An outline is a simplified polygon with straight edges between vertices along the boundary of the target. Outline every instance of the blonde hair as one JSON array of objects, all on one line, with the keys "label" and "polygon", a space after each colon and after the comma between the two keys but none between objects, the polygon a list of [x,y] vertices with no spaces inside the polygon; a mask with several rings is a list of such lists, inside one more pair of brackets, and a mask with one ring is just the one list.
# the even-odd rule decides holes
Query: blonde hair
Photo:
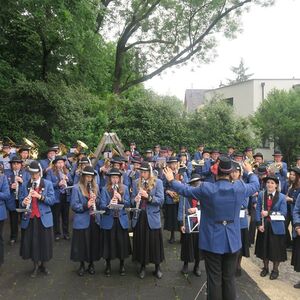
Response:
[{"label": "blonde hair", "polygon": [[[156,179],[158,179],[150,173],[150,178],[149,176],[147,190],[150,191],[153,189],[156,183]],[[142,178],[141,175],[138,181],[138,184],[137,185],[138,189],[144,188],[142,182]]]}]

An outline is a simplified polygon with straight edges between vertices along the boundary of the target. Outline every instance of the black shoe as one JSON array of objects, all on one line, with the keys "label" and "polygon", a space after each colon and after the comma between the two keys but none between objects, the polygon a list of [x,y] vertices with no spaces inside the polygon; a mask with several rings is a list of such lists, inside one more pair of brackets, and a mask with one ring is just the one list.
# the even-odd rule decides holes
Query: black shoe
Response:
[{"label": "black shoe", "polygon": [[260,274],[261,277],[265,277],[268,273],[269,275],[269,270],[265,268],[263,268]]},{"label": "black shoe", "polygon": [[300,282],[299,282],[293,286],[295,287],[293,288],[300,289]]},{"label": "black shoe", "polygon": [[80,267],[77,272],[78,275],[80,276],[84,276],[85,270],[85,269],[84,265],[80,265]]},{"label": "black shoe", "polygon": [[64,237],[65,240],[70,240],[70,238],[69,234],[65,234]]},{"label": "black shoe", "polygon": [[159,266],[153,273],[153,274],[157,279],[161,279],[163,275],[163,274],[160,269]]},{"label": "black shoe", "polygon": [[119,271],[121,276],[125,276],[126,272],[125,274],[125,269],[124,264],[121,264],[120,266],[120,270]]},{"label": "black shoe", "polygon": [[44,274],[46,275],[50,275],[50,271],[43,265],[40,265],[39,267],[39,271]]},{"label": "black shoe", "polygon": [[188,264],[186,263],[185,262],[181,270],[181,273],[185,275],[188,274]]},{"label": "black shoe", "polygon": [[139,270],[139,274],[138,274],[140,279],[144,279],[146,274],[145,267],[141,267],[140,272]]},{"label": "black shoe", "polygon": [[11,239],[10,241],[10,245],[13,246],[15,245],[16,241],[15,239]]},{"label": "black shoe", "polygon": [[175,238],[173,237],[168,240],[168,241],[170,244],[174,244],[175,242]]},{"label": "black shoe", "polygon": [[279,271],[275,271],[273,270],[270,275],[270,280],[274,280],[278,278],[279,274]]},{"label": "black shoe", "polygon": [[105,269],[104,273],[106,277],[110,277],[111,275],[111,266],[109,265],[107,265]]},{"label": "black shoe", "polygon": [[237,277],[241,277],[242,274],[242,270],[238,268],[239,269],[236,269],[235,277],[236,276]]},{"label": "black shoe", "polygon": [[95,274],[95,270],[94,265],[93,263],[90,263],[88,267],[88,272],[90,275],[94,275]]},{"label": "black shoe", "polygon": [[30,276],[32,278],[36,278],[38,273],[38,266],[35,266]]},{"label": "black shoe", "polygon": [[194,275],[198,277],[201,277],[201,272],[199,266],[195,266],[193,270]]}]

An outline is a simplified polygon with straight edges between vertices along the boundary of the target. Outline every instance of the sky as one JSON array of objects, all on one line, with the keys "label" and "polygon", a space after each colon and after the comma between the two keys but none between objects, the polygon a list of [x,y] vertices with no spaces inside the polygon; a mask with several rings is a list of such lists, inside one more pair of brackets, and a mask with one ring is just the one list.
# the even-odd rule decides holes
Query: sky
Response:
[{"label": "sky", "polygon": [[263,79],[274,78],[300,78],[300,0],[276,0],[275,5],[265,8],[256,6],[251,8],[250,12],[244,14],[242,18],[243,30],[234,40],[221,39],[216,50],[218,55],[212,63],[198,66],[198,67],[191,63],[178,69],[174,68],[170,69],[162,74],[146,82],[145,86],[152,89],[159,94],[176,96],[183,101],[186,89],[208,89],[217,88],[221,82],[226,83],[228,78],[234,79],[234,74],[229,70],[233,66],[238,66],[241,58],[244,59],[245,66],[249,68],[248,73],[254,73],[253,78]]}]

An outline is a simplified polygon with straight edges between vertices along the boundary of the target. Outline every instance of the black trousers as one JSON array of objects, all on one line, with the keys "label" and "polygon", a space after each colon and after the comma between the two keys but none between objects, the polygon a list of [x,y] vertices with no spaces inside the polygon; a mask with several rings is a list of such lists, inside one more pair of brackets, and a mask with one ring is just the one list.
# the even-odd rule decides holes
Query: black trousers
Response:
[{"label": "black trousers", "polygon": [[19,216],[17,212],[18,211],[9,211],[10,225],[10,240],[17,240],[18,234],[18,220]]},{"label": "black trousers", "polygon": [[287,248],[292,246],[292,238],[289,229],[289,224],[293,225],[292,207],[291,206],[289,203],[287,206],[287,214],[285,220],[286,239],[286,246]]},{"label": "black trousers", "polygon": [[54,226],[53,227],[55,236],[60,236],[61,234],[61,229],[60,216],[62,219],[62,231],[64,235],[70,234],[69,233],[69,210],[70,204],[67,200],[67,195],[65,194],[60,194],[60,202],[55,204],[51,207],[53,216],[53,222]]},{"label": "black trousers", "polygon": [[206,271],[207,277],[207,300],[235,300],[236,298],[235,273],[237,260],[239,251],[235,253],[218,254],[203,250]]},{"label": "black trousers", "polygon": [[249,236],[250,244],[254,244],[255,240],[256,228],[256,209],[251,205],[250,213],[250,217],[249,232]]},{"label": "black trousers", "polygon": [[4,259],[4,247],[3,232],[4,220],[2,221],[0,221],[0,267],[3,263]]}]

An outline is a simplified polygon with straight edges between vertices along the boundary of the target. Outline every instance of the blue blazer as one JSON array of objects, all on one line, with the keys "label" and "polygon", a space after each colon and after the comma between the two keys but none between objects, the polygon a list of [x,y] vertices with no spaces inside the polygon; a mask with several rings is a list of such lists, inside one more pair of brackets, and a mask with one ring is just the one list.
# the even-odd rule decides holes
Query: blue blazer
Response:
[{"label": "blue blazer", "polygon": [[[159,229],[161,228],[161,224],[160,209],[162,206],[164,202],[164,191],[163,184],[161,180],[157,178],[156,183],[154,187],[150,192],[150,196],[152,197],[152,201],[151,202],[147,202],[146,207],[146,211],[148,222],[150,229]],[[135,206],[135,202],[134,200],[139,191],[138,190],[137,186],[138,180],[136,180],[133,185],[132,200],[132,204],[134,208]],[[132,227],[135,228],[137,221],[137,219],[132,219]]]},{"label": "blue blazer", "polygon": [[[287,205],[285,197],[285,195],[281,193],[276,192],[276,193],[273,199],[273,203],[270,211],[270,215],[273,212],[279,212],[286,217],[287,213]],[[257,224],[258,226],[262,224],[262,220],[261,213],[262,210],[267,210],[267,202],[266,195],[267,197],[267,192],[260,192],[258,196],[258,199],[256,209],[256,218]],[[271,219],[271,224],[272,230],[275,235],[284,235],[285,233],[285,221],[272,221]],[[265,198],[264,201],[264,207],[262,207],[263,203],[263,198]]]},{"label": "blue blazer", "polygon": [[[85,229],[89,227],[90,223],[90,210],[87,205],[88,199],[82,193],[80,189],[78,184],[77,184],[73,187],[71,197],[71,202],[70,204],[72,209],[75,213],[73,217],[73,228],[76,229]],[[98,192],[96,200],[96,205],[98,209],[99,206],[100,198]],[[100,221],[98,215],[96,218],[96,224],[97,222],[98,226]]]},{"label": "blue blazer", "polygon": [[39,161],[40,164],[42,168],[43,172],[43,177],[47,177],[45,176],[47,175],[45,170],[49,167],[50,163],[50,161],[47,157],[46,159],[43,159]]},{"label": "blue blazer", "polygon": [[6,219],[7,217],[6,206],[10,206],[11,205],[10,203],[11,201],[9,187],[7,179],[4,175],[0,175],[0,221],[2,221]]},{"label": "blue blazer", "polygon": [[196,160],[201,160],[202,158],[202,153],[201,153],[198,151],[194,153],[193,159]]},{"label": "blue blazer", "polygon": [[[46,179],[52,182],[54,190],[55,196],[55,203],[59,203],[60,201],[60,195],[62,192],[62,191],[59,186],[59,182],[60,180],[59,176],[56,175],[52,169],[47,172]],[[64,190],[67,196],[67,201],[70,202],[71,194],[71,190],[69,189]],[[73,184],[73,181],[71,176],[69,172],[67,175],[68,179],[67,185],[70,186]]]},{"label": "blue blazer", "polygon": [[[4,171],[4,173],[7,178],[10,190],[10,199],[7,204],[7,207],[9,211],[15,211],[16,209],[16,201],[15,190],[13,189],[11,189],[11,185],[15,182],[15,177],[14,172],[10,169],[8,169]],[[26,170],[22,169],[19,173],[23,180],[23,183],[27,184],[31,178],[30,175]],[[19,193],[18,198],[20,195],[20,193],[22,184],[19,184]]]},{"label": "blue blazer", "polygon": [[248,228],[248,211],[249,197],[246,197],[242,203],[241,207],[242,208],[240,209],[245,211],[245,216],[242,218],[240,218],[240,228],[243,229]]},{"label": "blue blazer", "polygon": [[219,254],[230,253],[236,253],[241,247],[240,222],[240,208],[245,198],[255,193],[259,188],[259,184],[257,176],[252,174],[249,179],[249,183],[247,184],[241,181],[237,181],[232,183],[227,180],[219,180],[214,183],[206,182],[202,183],[199,187],[192,187],[185,185],[173,180],[171,184],[174,190],[186,197],[191,197],[200,201],[201,209],[201,216],[199,234],[199,248],[211,252]]},{"label": "blue blazer", "polygon": [[[54,192],[52,183],[47,180],[43,179],[41,179],[40,186],[42,190],[41,194],[45,197],[44,201],[38,201],[38,205],[41,216],[41,221],[44,227],[48,228],[53,226],[53,219],[52,212],[50,206],[54,204],[55,200]],[[19,201],[19,205],[20,207],[24,207],[22,203],[24,199],[28,195],[30,188],[30,180],[27,184],[25,183],[22,184],[20,194]],[[29,213],[27,214],[23,213],[22,215],[21,226],[22,229],[26,229],[28,227],[30,219],[30,215]]]},{"label": "blue blazer", "polygon": [[288,172],[287,164],[284,162],[282,162],[282,168],[278,171],[280,172],[275,173],[275,176],[279,179],[281,187],[281,192],[284,193],[287,191],[287,170]]},{"label": "blue blazer", "polygon": [[[107,213],[103,214],[100,222],[101,226],[101,228],[108,230],[112,228],[114,220],[114,210],[111,210],[107,207],[111,201],[112,195],[107,189],[105,186],[101,191],[100,202],[100,209],[107,211],[105,212]],[[124,203],[124,208],[118,212],[118,218],[123,229],[128,229],[129,225],[129,221],[127,213],[125,209],[125,208],[130,206],[130,197],[129,193],[128,188],[127,186],[123,184],[124,192],[124,194],[122,198],[123,205]]]},{"label": "blue blazer", "polygon": [[[294,228],[300,226],[300,194],[298,194],[298,197],[297,197],[295,205],[293,211],[293,222]],[[296,236],[296,232],[294,230],[294,237]]]}]

